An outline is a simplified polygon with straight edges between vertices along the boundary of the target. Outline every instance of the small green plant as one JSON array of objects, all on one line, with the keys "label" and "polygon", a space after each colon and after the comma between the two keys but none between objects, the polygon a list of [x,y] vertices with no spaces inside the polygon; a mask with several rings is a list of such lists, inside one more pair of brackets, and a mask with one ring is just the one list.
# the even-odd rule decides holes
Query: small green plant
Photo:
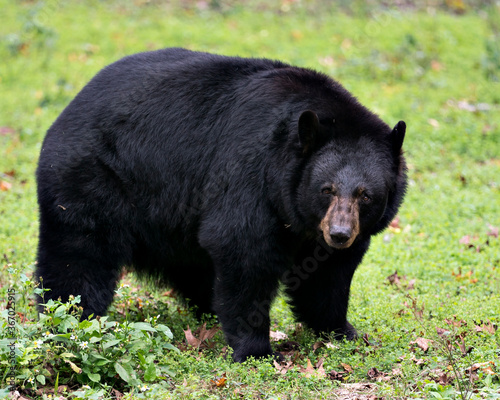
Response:
[{"label": "small green plant", "polygon": [[[78,305],[81,299],[77,296],[72,298],[66,303],[50,300],[43,305],[44,309],[38,322],[19,326],[16,336],[16,363],[19,371],[16,376],[17,384],[22,388],[33,391],[48,385],[55,388],[63,386],[85,385],[97,389],[106,386],[146,391],[147,383],[165,379],[176,374],[160,362],[172,351],[179,351],[172,343],[173,335],[168,327],[158,322],[159,316],[150,318],[142,322],[123,322],[111,321],[106,317],[80,321],[81,309]],[[5,364],[9,361],[5,346],[1,346],[0,363]],[[2,330],[1,341],[11,339],[6,337],[7,330]],[[8,324],[4,320],[3,329]]]}]

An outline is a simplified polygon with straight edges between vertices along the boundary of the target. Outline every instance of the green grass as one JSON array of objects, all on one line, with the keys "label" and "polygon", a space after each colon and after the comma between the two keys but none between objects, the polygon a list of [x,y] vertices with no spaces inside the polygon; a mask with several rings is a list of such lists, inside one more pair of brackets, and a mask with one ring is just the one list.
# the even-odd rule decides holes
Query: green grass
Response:
[{"label": "green grass", "polygon": [[[341,8],[313,2],[255,2],[244,5],[211,2],[205,11],[193,4],[161,6],[154,2],[49,1],[41,2],[0,0],[2,19],[0,30],[0,181],[4,190],[0,190],[0,327],[0,386],[6,395],[11,334],[18,338],[15,366],[17,387],[28,397],[46,398],[58,389],[68,398],[112,398],[123,392],[126,398],[324,399],[331,398],[438,398],[500,398],[500,316],[500,242],[492,233],[500,222],[500,7],[475,9],[460,2],[447,2],[448,9],[401,10],[381,7],[371,10],[361,2]],[[338,342],[313,350],[319,339],[296,324],[282,297],[273,306],[273,330],[286,333],[299,346],[287,353],[292,366],[283,374],[269,361],[254,361],[241,365],[230,362],[230,354],[219,331],[197,350],[187,346],[183,331],[202,324],[160,288],[145,287],[132,276],[126,277],[131,288],[121,287],[106,321],[79,324],[66,305],[53,304],[47,318],[37,320],[31,278],[36,256],[38,222],[34,173],[42,139],[48,127],[71,99],[99,69],[126,54],[171,46],[178,46],[230,55],[268,57],[320,70],[339,80],[364,103],[392,125],[402,118],[409,124],[404,146],[410,166],[410,187],[399,217],[399,225],[378,236],[356,274],[352,289],[350,320],[366,336],[355,342]],[[15,330],[8,329],[8,290],[16,291]],[[315,367],[322,358],[325,375],[319,367],[313,377],[305,371],[308,359]],[[416,342],[418,338],[433,340],[425,352]],[[392,285],[387,278],[396,271],[401,281]],[[214,318],[207,318],[207,327],[213,326]]]}]

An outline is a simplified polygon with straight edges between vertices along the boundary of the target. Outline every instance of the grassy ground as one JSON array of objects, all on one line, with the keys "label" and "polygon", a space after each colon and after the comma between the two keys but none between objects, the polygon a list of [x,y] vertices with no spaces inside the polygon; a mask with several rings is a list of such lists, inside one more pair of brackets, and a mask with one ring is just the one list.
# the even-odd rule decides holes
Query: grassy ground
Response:
[{"label": "grassy ground", "polygon": [[[359,1],[346,10],[289,1],[232,6],[216,2],[161,6],[153,2],[48,1],[42,2],[0,0],[2,23],[0,30],[0,302],[0,384],[2,396],[9,392],[9,373],[14,372],[18,391],[25,397],[47,398],[57,393],[65,398],[223,398],[227,399],[426,398],[500,398],[500,349],[500,245],[498,237],[500,217],[500,7],[474,9],[460,1],[448,2],[448,9],[368,9]],[[42,139],[47,128],[76,93],[100,68],[129,53],[171,46],[178,46],[232,55],[268,57],[318,69],[338,79],[364,103],[392,124],[403,118],[408,125],[405,147],[410,166],[410,188],[399,217],[388,231],[376,238],[353,282],[350,321],[365,335],[355,343],[320,340],[294,322],[284,300],[279,298],[273,308],[273,331],[287,334],[275,346],[287,354],[287,364],[275,365],[268,361],[232,364],[220,332],[208,316],[205,329],[165,291],[144,286],[128,274],[107,319],[79,324],[65,305],[53,304],[47,317],[38,322],[32,298],[34,290],[31,279],[37,241],[37,214],[34,173]],[[17,341],[14,359],[10,353],[12,341]]]}]

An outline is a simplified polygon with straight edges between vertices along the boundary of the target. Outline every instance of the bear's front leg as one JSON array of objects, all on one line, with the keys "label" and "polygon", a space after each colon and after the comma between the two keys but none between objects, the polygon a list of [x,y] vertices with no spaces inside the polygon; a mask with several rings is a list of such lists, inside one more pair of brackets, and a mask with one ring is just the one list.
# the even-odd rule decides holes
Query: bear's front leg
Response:
[{"label": "bear's front leg", "polygon": [[285,273],[282,278],[283,282],[286,286],[286,292],[295,315],[298,320],[304,323],[318,334],[323,333],[333,333],[340,337],[345,337],[350,340],[355,339],[357,335],[356,329],[347,321],[347,314],[351,282],[355,271],[368,247],[368,242],[355,243],[348,249],[339,250],[331,248],[321,239],[305,243],[296,256],[293,268]]},{"label": "bear's front leg", "polygon": [[[279,284],[279,279],[286,265],[284,252],[272,237],[266,235],[266,228],[258,229],[246,226],[242,227],[232,223],[228,223],[223,226],[236,228],[219,233],[219,227],[203,230],[200,236],[202,245],[208,252],[212,259],[215,271],[212,307],[220,320],[227,342],[234,350],[233,357],[235,361],[242,362],[251,357],[281,356],[272,352],[269,338],[270,322],[269,312],[272,301],[276,295]],[[257,220],[266,221],[270,219],[261,218]]]},{"label": "bear's front leg", "polygon": [[271,302],[275,296],[278,283],[277,277],[267,276],[242,270],[234,268],[224,268],[225,272],[217,275],[214,291],[214,301],[213,306],[221,322],[227,342],[234,350],[233,357],[236,362],[244,362],[249,356],[257,357],[266,357],[274,354],[269,341],[270,319],[269,314]]}]

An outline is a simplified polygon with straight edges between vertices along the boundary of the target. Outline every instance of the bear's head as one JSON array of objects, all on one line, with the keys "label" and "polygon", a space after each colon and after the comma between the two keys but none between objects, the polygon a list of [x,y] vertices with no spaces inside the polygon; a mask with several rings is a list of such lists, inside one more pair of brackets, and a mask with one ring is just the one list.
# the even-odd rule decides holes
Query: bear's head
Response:
[{"label": "bear's head", "polygon": [[406,166],[402,153],[402,148],[406,127],[404,122],[400,121],[392,130],[375,116],[361,124],[339,126],[335,121],[321,121],[314,111],[306,111],[301,114],[298,125],[298,134],[303,155],[307,159],[297,193],[297,201],[300,212],[310,228],[315,227],[318,233],[330,247],[338,249],[348,249],[357,238],[370,236],[383,230],[393,219],[402,200],[406,187]]}]

